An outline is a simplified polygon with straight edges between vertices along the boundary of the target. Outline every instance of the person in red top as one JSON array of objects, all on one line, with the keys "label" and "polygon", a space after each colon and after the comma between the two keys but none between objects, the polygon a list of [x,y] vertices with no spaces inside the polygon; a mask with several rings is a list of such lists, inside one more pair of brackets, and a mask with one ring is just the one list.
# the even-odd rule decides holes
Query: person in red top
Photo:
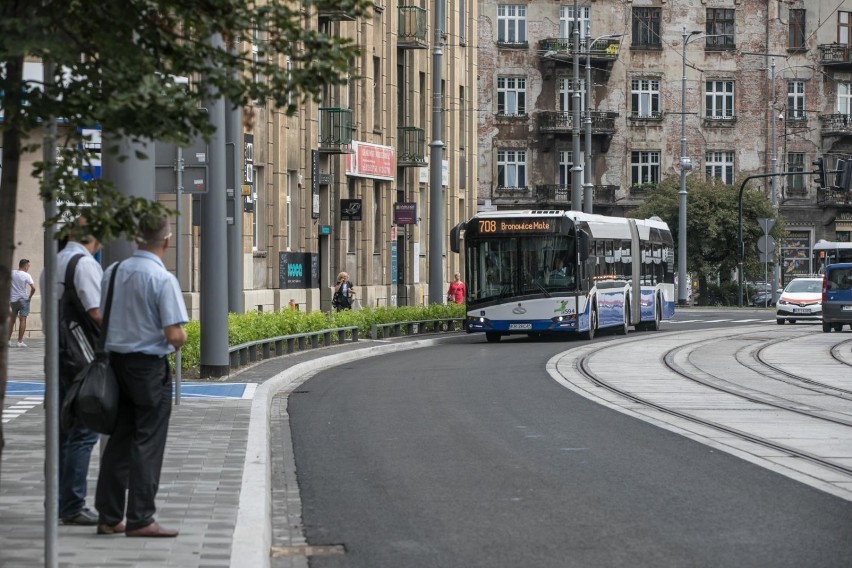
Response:
[{"label": "person in red top", "polygon": [[461,280],[461,276],[458,272],[454,274],[454,281],[449,284],[449,288],[447,294],[447,301],[458,304],[463,304],[465,300],[466,289],[465,285]]}]

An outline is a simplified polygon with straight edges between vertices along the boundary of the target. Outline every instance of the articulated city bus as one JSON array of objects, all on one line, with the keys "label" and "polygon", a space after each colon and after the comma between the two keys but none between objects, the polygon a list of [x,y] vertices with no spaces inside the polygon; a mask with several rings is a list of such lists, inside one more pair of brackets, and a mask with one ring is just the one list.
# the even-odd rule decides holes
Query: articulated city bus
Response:
[{"label": "articulated city bus", "polygon": [[458,253],[464,245],[467,317],[466,328],[468,333],[483,332],[489,342],[499,341],[503,335],[524,334],[534,336],[547,333],[578,334],[587,339],[593,338],[597,330],[608,328],[625,335],[629,328],[657,330],[661,321],[673,318],[675,304],[673,239],[667,225],[657,218],[643,220],[604,216],[572,211],[526,211],[483,212],[454,228],[451,237],[451,249]]},{"label": "articulated city bus", "polygon": [[820,240],[813,246],[813,270],[815,274],[823,274],[826,266],[830,264],[843,263],[852,263],[852,243],[848,242],[835,242],[824,240]]}]

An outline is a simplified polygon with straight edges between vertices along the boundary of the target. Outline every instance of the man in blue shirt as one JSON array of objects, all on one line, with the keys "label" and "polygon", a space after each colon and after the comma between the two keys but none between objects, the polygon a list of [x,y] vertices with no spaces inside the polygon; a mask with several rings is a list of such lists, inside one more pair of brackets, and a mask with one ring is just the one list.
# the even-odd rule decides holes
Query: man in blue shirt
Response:
[{"label": "man in blue shirt", "polygon": [[[165,267],[162,260],[172,238],[168,217],[146,216],[140,220],[140,237],[137,251],[118,266],[107,330],[106,347],[118,381],[120,394],[118,420],[102,455],[95,502],[99,513],[98,534],[112,534],[126,531],[127,537],[175,537],[179,532],[161,526],[154,520],[155,506],[171,411],[172,379],[167,356],[185,344],[186,333],[182,326],[189,321],[178,281]],[[113,265],[104,273],[102,310],[104,310]],[[126,528],[123,522],[126,507]]]}]

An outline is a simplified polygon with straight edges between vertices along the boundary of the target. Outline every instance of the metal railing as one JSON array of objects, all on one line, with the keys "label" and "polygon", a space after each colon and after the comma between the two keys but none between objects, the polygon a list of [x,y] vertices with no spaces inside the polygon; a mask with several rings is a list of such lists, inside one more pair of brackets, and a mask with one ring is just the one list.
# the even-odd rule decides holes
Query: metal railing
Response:
[{"label": "metal railing", "polygon": [[464,330],[464,318],[448,318],[446,319],[438,319],[403,322],[398,322],[383,324],[373,324],[371,328],[371,339],[385,339],[385,330],[390,331],[388,337],[394,337],[409,336],[430,333],[455,332]]},{"label": "metal railing", "polygon": [[[244,367],[253,363],[305,350],[343,344],[347,342],[354,343],[359,341],[359,326],[346,326],[331,329],[280,336],[247,342],[229,347],[229,365],[232,370]],[[430,333],[443,333],[463,331],[464,318],[439,319],[373,324],[370,333],[370,339],[383,339],[387,337],[397,337],[419,335]]]},{"label": "metal railing", "polygon": [[326,330],[281,336],[248,342],[229,347],[230,369],[236,369],[258,361],[306,350],[308,348],[316,348],[345,343],[348,336],[352,343],[359,341],[358,326],[348,326]]}]

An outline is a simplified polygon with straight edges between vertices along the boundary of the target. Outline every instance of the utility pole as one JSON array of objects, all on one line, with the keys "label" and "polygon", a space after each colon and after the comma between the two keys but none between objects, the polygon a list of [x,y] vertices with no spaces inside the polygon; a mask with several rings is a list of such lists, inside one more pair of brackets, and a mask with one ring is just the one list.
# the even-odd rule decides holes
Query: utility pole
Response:
[{"label": "utility pole", "polygon": [[[209,118],[215,129],[209,144],[209,191],[201,197],[201,295],[200,299],[201,325],[201,376],[206,377],[225,377],[229,372],[228,335],[228,280],[222,274],[227,268],[225,165],[226,161],[225,142],[225,102],[221,93],[210,90],[206,95],[205,106],[209,111]],[[226,49],[221,34],[215,34],[208,39],[212,48],[219,50]]]},{"label": "utility pole", "polygon": [[590,25],[587,25],[586,42],[585,90],[585,166],[583,190],[583,211],[586,213],[593,213],[593,198],[594,192],[592,178],[592,130],[591,107],[592,84],[591,79],[591,52],[594,42],[589,43],[591,34]]},{"label": "utility pole", "polygon": [[574,0],[573,11],[573,88],[572,99],[573,103],[572,114],[572,187],[571,191],[572,199],[572,211],[582,211],[581,194],[583,168],[581,164],[580,124],[581,118],[580,105],[581,107],[579,83],[580,79],[579,62],[580,39],[578,1]]},{"label": "utility pole", "polygon": [[[226,152],[228,163],[226,184],[228,225],[227,223],[228,275],[228,311],[239,314],[244,313],[243,278],[243,216],[241,190],[242,139],[241,132],[241,109],[239,105],[229,101],[226,111],[226,143],[230,151]],[[231,48],[231,53],[237,56],[238,47],[236,38]],[[233,70],[229,75],[235,77]]]},{"label": "utility pole", "polygon": [[443,250],[444,246],[445,206],[442,187],[443,152],[442,131],[442,59],[444,12],[444,0],[435,0],[435,31],[433,53],[433,84],[432,141],[430,145],[430,215],[429,226],[430,230],[429,241],[429,304],[444,303]]},{"label": "utility pole", "polygon": [[678,305],[683,306],[688,305],[689,291],[687,268],[687,204],[686,173],[692,169],[692,163],[686,154],[686,147],[687,143],[685,129],[686,107],[685,99],[686,95],[686,49],[690,37],[700,34],[700,30],[687,32],[684,25],[682,32],[682,74],[681,97],[680,179],[679,198],[678,237]]},{"label": "utility pole", "polygon": [[[771,172],[773,175],[771,178],[771,202],[776,218],[778,213],[778,188],[777,163],[776,132],[775,105],[776,90],[775,83],[775,76],[776,62],[775,57],[772,57],[770,66],[771,96],[768,107],[769,119],[771,126]],[[779,276],[780,264],[775,262],[772,272],[771,286],[773,302],[777,301],[776,294],[779,284]],[[776,252],[775,256],[776,260],[778,256]]]}]

